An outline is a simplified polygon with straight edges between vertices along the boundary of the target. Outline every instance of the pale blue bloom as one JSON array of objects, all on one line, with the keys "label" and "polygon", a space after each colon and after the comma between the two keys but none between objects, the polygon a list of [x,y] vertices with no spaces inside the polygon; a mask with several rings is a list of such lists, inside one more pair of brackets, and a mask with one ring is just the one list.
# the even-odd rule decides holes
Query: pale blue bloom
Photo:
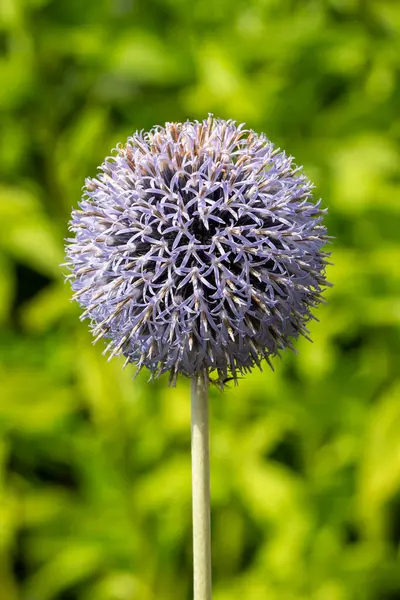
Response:
[{"label": "pale blue bloom", "polygon": [[312,198],[312,185],[286,154],[273,146],[267,138],[230,121],[210,118],[202,122],[169,123],[145,133],[136,133],[103,162],[98,177],[87,179],[79,209],[73,211],[71,225],[76,237],[67,241],[67,253],[74,296],[85,310],[81,318],[90,318],[95,336],[108,338],[110,355],[122,354],[139,368],[146,365],[154,377],[170,370],[173,385],[179,372],[191,377],[201,371],[216,372],[219,382],[247,371],[291,345],[290,340],[308,332],[304,324],[311,318],[311,310],[321,302],[321,293],[326,285],[325,272],[327,253],[321,251],[328,238],[322,222],[324,211]]}]

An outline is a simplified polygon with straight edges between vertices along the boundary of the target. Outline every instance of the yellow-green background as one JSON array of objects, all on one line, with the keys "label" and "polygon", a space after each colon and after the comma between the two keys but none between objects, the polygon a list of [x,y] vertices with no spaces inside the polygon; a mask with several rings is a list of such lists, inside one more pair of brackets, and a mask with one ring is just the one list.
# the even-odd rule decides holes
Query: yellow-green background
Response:
[{"label": "yellow-green background", "polygon": [[121,370],[121,360],[105,361],[101,342],[95,347],[62,278],[63,240],[71,208],[77,204],[83,182],[116,144],[138,129],[173,120],[206,117],[208,113],[239,120],[266,134],[303,164],[329,211],[327,225],[335,240],[328,277],[335,283],[311,328],[314,344],[300,339],[297,357],[287,354],[275,362],[276,372],[253,373],[224,393],[211,390],[213,574],[215,600],[400,600],[400,592],[400,72],[400,3],[394,0],[0,0],[0,279],[1,357],[0,378],[0,600],[191,600],[190,416],[187,380],[168,390],[165,377],[153,386],[144,375],[132,382],[133,369]]}]

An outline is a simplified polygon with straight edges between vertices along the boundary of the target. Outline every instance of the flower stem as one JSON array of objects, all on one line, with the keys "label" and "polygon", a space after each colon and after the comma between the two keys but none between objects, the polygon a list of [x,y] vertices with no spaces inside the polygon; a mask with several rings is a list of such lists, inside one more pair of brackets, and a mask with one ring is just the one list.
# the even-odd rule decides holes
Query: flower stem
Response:
[{"label": "flower stem", "polygon": [[203,373],[192,378],[191,391],[191,426],[192,440],[191,444],[192,460],[192,495],[193,517],[193,555],[194,577],[194,600],[211,600],[211,552],[210,519],[210,479],[209,446],[208,394],[208,379]]}]

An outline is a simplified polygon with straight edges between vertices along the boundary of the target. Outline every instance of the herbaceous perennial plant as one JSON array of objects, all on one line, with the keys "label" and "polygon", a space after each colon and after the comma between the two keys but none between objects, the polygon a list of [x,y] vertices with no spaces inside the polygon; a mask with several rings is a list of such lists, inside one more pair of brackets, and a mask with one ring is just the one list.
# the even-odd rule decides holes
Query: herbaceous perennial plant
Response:
[{"label": "herbaceous perennial plant", "polygon": [[67,242],[69,277],[77,300],[84,310],[82,317],[90,320],[96,339],[107,338],[109,357],[122,354],[140,370],[144,365],[155,378],[168,370],[170,384],[175,385],[179,373],[192,378],[192,461],[193,483],[194,584],[195,600],[209,600],[211,594],[208,429],[208,384],[211,379],[223,389],[225,381],[242,375],[292,345],[292,339],[308,334],[307,325],[326,285],[325,272],[328,254],[322,250],[328,239],[319,202],[313,203],[311,183],[290,158],[265,137],[234,123],[210,117],[202,122],[169,123],[132,136],[103,162],[97,177],[87,179],[79,209],[73,211],[70,227],[75,236]]}]

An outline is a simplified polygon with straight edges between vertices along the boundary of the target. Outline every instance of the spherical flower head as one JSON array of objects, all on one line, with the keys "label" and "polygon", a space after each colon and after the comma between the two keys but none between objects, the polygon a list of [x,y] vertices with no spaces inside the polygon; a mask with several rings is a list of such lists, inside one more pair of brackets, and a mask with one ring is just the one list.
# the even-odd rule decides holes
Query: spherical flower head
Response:
[{"label": "spherical flower head", "polygon": [[265,135],[211,116],[203,122],[170,123],[132,136],[103,162],[97,177],[87,179],[79,209],[73,211],[70,229],[76,236],[67,242],[69,275],[76,298],[84,309],[82,317],[90,319],[96,339],[107,337],[110,356],[122,354],[140,370],[145,365],[155,377],[169,370],[173,386],[179,373],[189,376],[215,372],[219,383],[243,373],[286,348],[300,334],[307,335],[306,323],[312,317],[311,310],[321,302],[321,293],[326,285],[325,270],[327,254],[321,250],[328,240],[322,221],[324,212],[312,198],[312,185],[284,152],[275,148]]}]

